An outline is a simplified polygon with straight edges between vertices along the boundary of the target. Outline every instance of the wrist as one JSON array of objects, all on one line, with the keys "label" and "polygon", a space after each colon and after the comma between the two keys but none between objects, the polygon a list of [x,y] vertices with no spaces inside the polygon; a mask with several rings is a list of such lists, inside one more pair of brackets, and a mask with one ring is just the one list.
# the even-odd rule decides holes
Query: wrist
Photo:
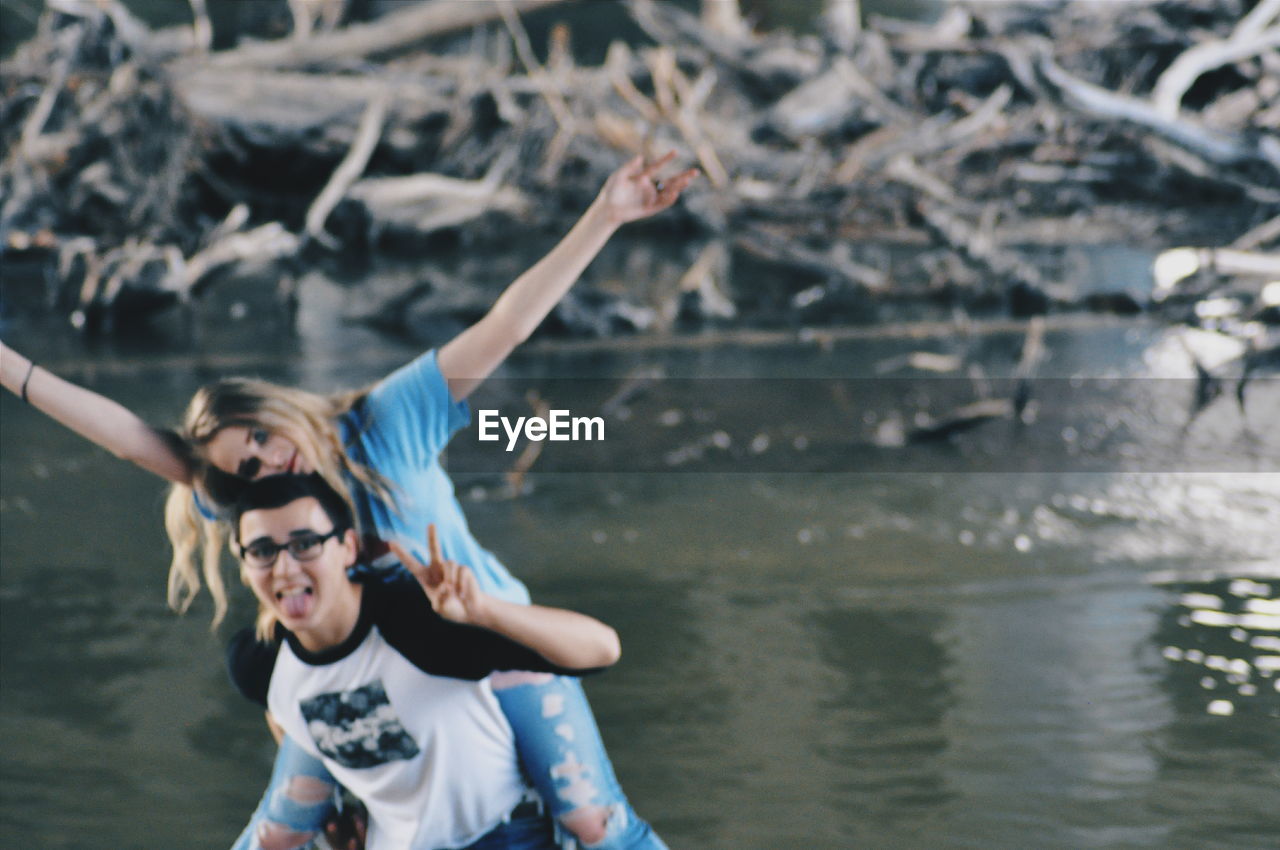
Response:
[{"label": "wrist", "polygon": [[31,361],[6,346],[3,350],[3,357],[0,357],[0,374],[3,378],[3,384],[17,394],[19,384],[29,369]]},{"label": "wrist", "polygon": [[501,601],[494,598],[487,593],[479,592],[469,606],[469,616],[470,624],[496,631],[496,627],[500,620],[500,609]]},{"label": "wrist", "polygon": [[603,189],[584,214],[582,220],[585,224],[601,231],[607,236],[612,235],[624,222],[613,213],[605,197]]}]

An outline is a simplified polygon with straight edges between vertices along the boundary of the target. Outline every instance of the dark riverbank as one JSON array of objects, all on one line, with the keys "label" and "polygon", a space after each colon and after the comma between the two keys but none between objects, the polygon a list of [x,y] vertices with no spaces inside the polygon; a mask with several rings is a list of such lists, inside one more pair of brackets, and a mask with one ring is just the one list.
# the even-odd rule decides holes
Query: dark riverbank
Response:
[{"label": "dark riverbank", "polygon": [[[828,27],[758,29],[696,17],[696,3],[610,3],[610,25],[583,15],[581,3],[527,2],[527,23],[480,4],[400,5],[300,39],[236,45],[218,22],[209,52],[189,26],[152,31],[120,6],[65,3],[46,13],[37,35],[7,60],[5,202],[0,212],[4,316],[53,310],[89,331],[133,327],[199,302],[253,265],[278,282],[279,311],[289,313],[315,275],[354,289],[352,320],[428,342],[472,320],[536,252],[511,253],[513,229],[547,247],[578,215],[611,168],[634,151],[675,149],[705,174],[674,211],[625,232],[542,332],[567,337],[858,324],[969,313],[990,316],[1085,310],[1133,314],[1149,309],[1146,281],[1081,291],[1078,264],[1101,243],[1148,255],[1175,244],[1267,248],[1278,235],[1256,230],[1280,209],[1276,155],[1260,131],[1276,118],[1266,101],[1276,70],[1249,50],[1249,2],[1215,0],[1189,8],[1120,3],[1102,7],[983,6],[920,25],[873,15],[851,35]],[[1195,74],[1171,116],[1163,109],[1179,59],[1227,43],[1241,56]],[[761,23],[796,26],[779,5]],[[1256,21],[1257,38],[1270,38],[1275,25]],[[492,12],[459,22],[457,10]]]}]

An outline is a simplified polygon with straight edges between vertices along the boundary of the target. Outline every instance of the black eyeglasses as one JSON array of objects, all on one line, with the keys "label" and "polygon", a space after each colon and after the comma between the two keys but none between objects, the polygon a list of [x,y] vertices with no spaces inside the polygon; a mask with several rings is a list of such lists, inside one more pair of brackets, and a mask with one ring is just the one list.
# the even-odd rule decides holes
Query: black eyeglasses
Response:
[{"label": "black eyeglasses", "polygon": [[347,530],[338,526],[329,532],[324,534],[308,531],[291,537],[288,541],[279,544],[269,539],[260,539],[240,548],[240,556],[247,566],[258,569],[266,569],[272,567],[276,561],[280,552],[286,549],[295,561],[311,561],[318,557],[326,541],[331,538],[339,537]]}]

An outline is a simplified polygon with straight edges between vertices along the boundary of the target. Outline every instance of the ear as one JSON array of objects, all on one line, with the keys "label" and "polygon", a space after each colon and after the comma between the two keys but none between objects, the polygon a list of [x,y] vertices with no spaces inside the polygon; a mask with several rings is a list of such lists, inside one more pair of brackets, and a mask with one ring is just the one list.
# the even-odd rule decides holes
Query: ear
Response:
[{"label": "ear", "polygon": [[343,535],[342,540],[342,544],[345,550],[344,561],[344,567],[350,567],[354,565],[358,559],[359,553],[359,542],[356,533],[353,529],[348,529]]}]

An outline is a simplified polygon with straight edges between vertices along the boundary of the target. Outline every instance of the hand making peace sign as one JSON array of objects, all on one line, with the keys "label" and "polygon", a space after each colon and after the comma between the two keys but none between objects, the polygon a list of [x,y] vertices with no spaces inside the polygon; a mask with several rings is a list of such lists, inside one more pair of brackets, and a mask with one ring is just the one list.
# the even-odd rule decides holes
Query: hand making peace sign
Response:
[{"label": "hand making peace sign", "polygon": [[438,540],[434,523],[427,526],[427,537],[430,562],[424,565],[397,543],[390,541],[389,546],[404,565],[417,579],[427,596],[434,610],[444,619],[463,624],[478,624],[483,621],[488,596],[481,591],[473,572],[466,566],[444,558]]}]

